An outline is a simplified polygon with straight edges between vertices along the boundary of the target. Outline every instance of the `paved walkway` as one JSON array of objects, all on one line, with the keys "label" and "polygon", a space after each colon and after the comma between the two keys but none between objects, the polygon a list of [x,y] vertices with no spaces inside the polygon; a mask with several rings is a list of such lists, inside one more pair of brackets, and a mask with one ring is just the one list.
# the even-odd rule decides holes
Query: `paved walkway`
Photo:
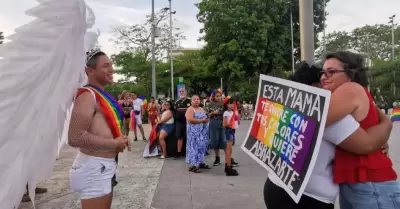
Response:
[{"label": "paved walkway", "polygon": [[[156,158],[150,159],[146,159],[142,157],[143,150],[146,143],[140,140],[132,143],[132,152],[125,151],[119,155],[119,164],[117,172],[117,179],[119,183],[115,188],[113,203],[112,209],[145,209],[149,208],[153,198],[162,167],[164,162]],[[77,151],[67,145],[62,151],[59,159],[56,163],[53,174],[52,179],[43,182],[38,185],[47,188],[48,193],[36,196],[35,204],[37,209],[80,209],[80,205],[79,196],[69,189],[69,180],[68,171],[76,155]],[[27,209],[33,208],[32,203],[22,203],[19,209]],[[147,137],[150,130],[149,125],[144,125]]]},{"label": "paved walkway", "polygon": [[[170,159],[166,160],[162,171],[156,193],[153,200],[152,207],[155,209],[239,209],[247,208],[252,209],[266,209],[263,199],[263,187],[267,176],[267,172],[240,149],[240,146],[246,135],[251,122],[245,120],[237,131],[238,144],[234,148],[233,155],[240,165],[238,169],[240,176],[236,177],[225,177],[223,170],[223,165],[218,166],[199,174],[188,172],[186,163],[182,160],[177,161]],[[392,137],[390,141],[390,155],[393,161],[396,171],[400,173],[400,152],[396,151],[400,149],[400,143]],[[206,159],[207,163],[211,165],[214,159],[212,152]],[[338,202],[334,209],[339,209]],[[222,152],[221,159],[224,159]]]},{"label": "paved walkway", "polygon": [[[209,170],[203,170],[203,173],[197,174],[188,171],[188,167],[184,160],[179,160],[167,159],[164,164],[155,196],[152,205],[154,209],[236,209],[241,209],[245,208],[258,209],[265,209],[262,193],[263,186],[267,176],[267,172],[260,166],[243,152],[240,148],[241,143],[247,133],[249,122],[245,121],[237,131],[237,136],[238,141],[234,148],[233,154],[239,163],[238,171],[240,175],[236,177],[226,177],[224,171],[224,164],[214,167],[212,165],[214,158],[213,152],[206,159],[207,163],[213,168]],[[224,162],[224,155],[221,151],[221,161]]]}]

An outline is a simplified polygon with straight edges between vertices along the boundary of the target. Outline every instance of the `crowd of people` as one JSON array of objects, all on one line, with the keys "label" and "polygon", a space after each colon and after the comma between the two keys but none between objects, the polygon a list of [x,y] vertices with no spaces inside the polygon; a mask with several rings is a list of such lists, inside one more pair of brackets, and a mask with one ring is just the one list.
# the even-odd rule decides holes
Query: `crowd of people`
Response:
[{"label": "crowd of people", "polygon": [[[112,186],[116,185],[115,176],[119,153],[126,149],[130,150],[131,142],[129,135],[131,129],[134,134],[133,141],[138,141],[137,128],[139,128],[142,140],[148,142],[144,152],[155,153],[161,159],[172,157],[177,160],[185,158],[190,172],[199,173],[212,167],[204,162],[209,149],[213,150],[215,158],[213,166],[221,165],[220,150],[225,151],[225,172],[228,177],[240,175],[234,167],[239,166],[232,156],[232,147],[235,142],[235,132],[240,124],[240,117],[244,117],[254,111],[250,102],[241,104],[235,101],[229,96],[225,96],[221,89],[213,91],[208,99],[201,99],[197,94],[188,99],[186,88],[179,89],[179,98],[176,102],[166,101],[159,105],[153,97],[148,104],[131,92],[123,92],[116,100],[104,90],[104,86],[112,82],[113,71],[111,62],[102,51],[94,51],[87,57],[86,72],[88,76],[88,85],[80,89],[76,96],[70,122],[67,144],[80,149],[70,170],[70,182],[72,190],[80,193],[82,208],[86,209],[99,208],[110,208],[112,199]],[[375,209],[388,208],[393,209],[400,205],[400,201],[396,195],[400,193],[400,184],[396,181],[397,175],[387,154],[387,142],[393,125],[385,114],[376,107],[372,96],[366,88],[367,80],[366,70],[359,55],[349,52],[338,52],[327,55],[323,68],[304,65],[291,77],[292,81],[323,88],[332,92],[326,124],[318,158],[303,196],[297,204],[283,188],[276,176],[269,174],[264,187],[264,199],[268,209],[280,208],[291,209],[309,208],[322,209],[333,209],[336,198],[340,195],[341,208],[348,209],[352,208],[359,209],[370,208]],[[148,141],[144,133],[142,123],[146,112],[153,129]]]},{"label": "crowd of people", "polygon": [[[201,173],[201,169],[209,169],[212,167],[205,163],[205,156],[209,155],[208,150],[210,149],[214,151],[215,158],[213,166],[221,165],[220,150],[224,150],[225,154],[225,172],[227,176],[236,176],[240,174],[233,168],[239,165],[232,157],[232,147],[235,141],[235,131],[239,125],[240,118],[248,120],[252,118],[253,108],[252,102],[249,103],[236,101],[229,96],[225,96],[221,89],[214,90],[208,98],[202,98],[197,95],[193,95],[188,99],[186,88],[181,88],[179,91],[179,99],[174,102],[168,99],[164,101],[160,100],[156,101],[154,97],[151,97],[150,102],[145,105],[141,99],[137,97],[136,93],[123,91],[117,100],[122,107],[124,112],[123,126],[124,134],[128,135],[131,129],[134,133],[134,141],[137,140],[136,128],[142,129],[142,123],[145,112],[147,112],[148,122],[154,130],[144,151],[144,157],[159,156],[160,160],[168,157],[172,157],[176,160],[185,158],[189,166],[189,171],[196,173]],[[142,134],[144,141],[146,139]]]},{"label": "crowd of people", "polygon": [[[158,105],[153,97],[148,105],[134,93],[123,92],[118,100],[104,90],[105,86],[113,83],[113,63],[105,53],[98,49],[91,50],[86,54],[85,67],[80,61],[83,57],[84,40],[91,33],[85,30],[94,25],[94,14],[84,1],[59,1],[55,4],[47,2],[28,12],[39,19],[17,31],[7,46],[7,53],[3,53],[5,92],[16,92],[32,99],[29,108],[24,105],[16,105],[5,97],[2,107],[15,115],[20,110],[21,116],[6,116],[3,124],[5,132],[11,132],[5,138],[3,149],[5,159],[3,165],[4,174],[2,183],[8,191],[2,191],[2,209],[17,208],[24,189],[36,194],[46,192],[45,188],[34,188],[37,180],[46,176],[46,171],[37,167],[47,167],[50,161],[38,164],[48,156],[54,156],[55,150],[50,150],[57,141],[56,136],[62,128],[58,127],[66,108],[73,102],[73,106],[68,126],[68,144],[79,150],[69,171],[70,188],[79,194],[82,209],[111,209],[119,153],[131,149],[130,130],[134,133],[133,142],[138,140],[138,128],[142,139],[147,142],[148,149],[159,146],[161,160],[171,155],[177,160],[185,158],[190,172],[199,173],[211,167],[204,162],[208,148],[214,151],[215,159],[213,166],[221,165],[220,150],[225,152],[225,172],[228,177],[240,175],[233,167],[238,165],[232,157],[232,147],[235,142],[235,133],[240,124],[240,118],[250,119],[254,108],[251,102],[238,103],[218,89],[207,99],[202,99],[196,94],[189,99],[185,88],[179,90],[179,101],[166,101]],[[326,54],[322,67],[303,65],[290,80],[330,91],[331,95],[324,131],[316,160],[304,193],[299,202],[295,202],[285,190],[282,182],[277,175],[269,174],[264,186],[264,200],[268,209],[333,209],[338,196],[341,209],[400,209],[400,185],[391,160],[388,156],[388,141],[393,127],[399,126],[400,112],[390,120],[376,105],[374,99],[367,87],[369,77],[364,56],[346,51],[340,51]],[[147,111],[153,131],[147,140],[142,126]],[[77,90],[73,101],[69,98],[84,76],[88,83]],[[38,40],[37,44],[24,44],[28,33]],[[383,99],[380,107],[391,107]],[[398,137],[400,133],[398,128],[391,136]],[[27,126],[34,118],[37,126]],[[398,100],[391,106],[399,108]],[[46,124],[43,115],[50,117]],[[11,80],[19,77],[25,80]],[[251,204],[245,208],[254,208]],[[45,37],[48,42],[41,42]],[[85,73],[77,71],[84,69]],[[40,152],[47,154],[39,156]]]}]

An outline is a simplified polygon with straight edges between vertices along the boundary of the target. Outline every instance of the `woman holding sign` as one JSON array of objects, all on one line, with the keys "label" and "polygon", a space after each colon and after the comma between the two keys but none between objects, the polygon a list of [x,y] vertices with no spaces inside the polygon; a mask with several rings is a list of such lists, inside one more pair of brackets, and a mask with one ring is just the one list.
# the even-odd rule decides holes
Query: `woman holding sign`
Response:
[{"label": "woman holding sign", "polygon": [[[276,177],[272,175],[269,175],[264,187],[264,199],[268,209],[278,209],[282,208],[289,209],[299,209],[303,208],[312,209],[333,209],[335,201],[339,193],[339,186],[332,181],[333,177],[332,165],[335,154],[335,146],[338,145],[351,152],[358,153],[362,150],[366,150],[370,147],[379,149],[380,145],[376,145],[377,142],[387,137],[386,133],[390,127],[390,122],[384,114],[380,114],[381,121],[379,124],[367,129],[367,134],[363,129],[359,128],[358,122],[350,115],[348,115],[326,128],[324,134],[317,160],[305,191],[299,203],[294,202],[282,187]],[[314,86],[319,86],[319,81],[320,69],[314,66],[310,67],[305,63],[291,78],[292,81]],[[330,106],[329,114],[335,110],[332,111]]]}]

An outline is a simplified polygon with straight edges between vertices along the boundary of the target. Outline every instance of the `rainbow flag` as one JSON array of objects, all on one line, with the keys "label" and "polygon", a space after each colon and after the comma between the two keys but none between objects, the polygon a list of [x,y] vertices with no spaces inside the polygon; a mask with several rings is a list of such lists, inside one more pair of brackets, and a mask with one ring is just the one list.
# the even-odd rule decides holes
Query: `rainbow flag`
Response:
[{"label": "rainbow flag", "polygon": [[124,113],[122,108],[114,97],[109,94],[102,89],[96,86],[88,84],[82,88],[79,89],[76,96],[77,97],[84,92],[89,90],[93,92],[96,98],[96,101],[98,101],[103,114],[105,117],[108,125],[111,130],[114,137],[115,138],[122,136],[122,130]]},{"label": "rainbow flag", "polygon": [[147,99],[144,99],[143,102],[143,104],[142,104],[145,111],[147,111],[147,107],[148,103]]},{"label": "rainbow flag", "polygon": [[144,97],[146,96],[139,96],[138,98],[142,100],[143,103],[142,104],[143,107],[146,113],[147,110],[147,105],[148,103],[146,98]]},{"label": "rainbow flag", "polygon": [[392,112],[391,118],[392,122],[400,122],[400,107],[396,107],[398,108],[394,108]]},{"label": "rainbow flag", "polygon": [[236,121],[240,120],[239,119],[239,115],[237,114],[238,112],[236,102],[234,102],[233,106],[234,104],[233,116],[231,118],[230,123],[230,127],[234,129],[236,128]]},{"label": "rainbow flag", "polygon": [[226,96],[223,101],[224,104],[227,104],[231,98],[231,96]]},{"label": "rainbow flag", "polygon": [[154,149],[157,148],[157,128],[158,130],[157,124],[151,131],[149,137],[149,153],[153,153]]}]

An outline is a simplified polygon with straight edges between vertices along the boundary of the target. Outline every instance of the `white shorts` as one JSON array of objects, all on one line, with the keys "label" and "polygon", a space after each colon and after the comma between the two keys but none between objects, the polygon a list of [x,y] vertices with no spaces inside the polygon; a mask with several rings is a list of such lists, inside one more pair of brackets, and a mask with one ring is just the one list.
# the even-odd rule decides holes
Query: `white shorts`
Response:
[{"label": "white shorts", "polygon": [[115,174],[117,168],[117,164],[114,158],[107,158],[95,157],[87,155],[83,153],[79,152],[75,159],[73,164],[70,170],[70,186],[73,191],[80,193],[81,199],[89,199],[96,198],[108,195],[112,192],[112,183],[111,179]]},{"label": "white shorts", "polygon": [[137,125],[141,125],[142,123],[142,119],[141,115],[135,115],[134,119],[135,117],[135,124]]}]

